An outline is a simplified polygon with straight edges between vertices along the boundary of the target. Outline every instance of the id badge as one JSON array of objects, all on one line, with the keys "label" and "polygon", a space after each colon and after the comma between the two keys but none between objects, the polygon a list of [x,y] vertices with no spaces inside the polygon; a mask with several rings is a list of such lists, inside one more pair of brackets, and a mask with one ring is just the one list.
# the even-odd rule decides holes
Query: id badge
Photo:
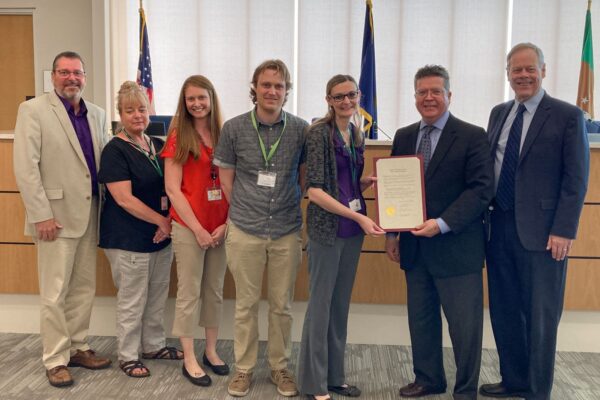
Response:
[{"label": "id badge", "polygon": [[222,199],[222,190],[218,187],[208,188],[207,191],[208,201],[218,201]]},{"label": "id badge", "polygon": [[276,179],[276,173],[262,170],[261,172],[259,169],[258,173],[258,177],[257,184],[259,186],[267,187],[271,187],[271,188],[275,187]]},{"label": "id badge", "polygon": [[349,201],[349,208],[356,212],[360,211],[362,209],[360,200],[358,199],[354,199]]},{"label": "id badge", "polygon": [[164,211],[168,210],[168,197],[166,196],[161,196],[161,210]]}]

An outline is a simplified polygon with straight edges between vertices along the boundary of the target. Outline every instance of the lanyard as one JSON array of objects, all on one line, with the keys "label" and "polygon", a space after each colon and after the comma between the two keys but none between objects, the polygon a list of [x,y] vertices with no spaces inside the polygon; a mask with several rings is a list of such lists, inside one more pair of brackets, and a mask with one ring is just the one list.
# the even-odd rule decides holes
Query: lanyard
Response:
[{"label": "lanyard", "polygon": [[148,145],[149,151],[144,150],[139,144],[135,142],[128,132],[124,128],[123,131],[129,140],[131,145],[132,145],[139,151],[146,156],[146,157],[150,162],[161,178],[163,175],[158,158],[155,151],[154,152],[154,147],[151,141],[149,141],[146,135],[142,134],[144,139]]},{"label": "lanyard", "polygon": [[356,184],[357,180],[357,158],[356,151],[354,143],[354,136],[352,132],[349,133],[350,147],[346,146],[344,138],[336,124],[335,128],[334,128],[343,144],[344,150],[348,153],[350,160],[350,167],[352,180],[352,184],[354,195],[357,196]]},{"label": "lanyard", "polygon": [[268,170],[268,163],[275,153],[277,149],[281,139],[286,127],[287,121],[287,116],[284,111],[284,123],[283,128],[276,142],[271,146],[268,155],[266,152],[265,146],[259,132],[255,114],[254,108],[251,113],[251,117],[252,123],[254,128],[257,133],[261,150],[265,164],[266,169]]},{"label": "lanyard", "polygon": [[209,173],[210,177],[213,182],[213,187],[216,187],[216,182],[218,174],[217,169],[214,163],[214,149],[211,148],[207,146],[203,139],[201,135],[198,135],[198,136],[200,143],[201,149],[203,146],[209,158],[210,164],[210,168]]}]

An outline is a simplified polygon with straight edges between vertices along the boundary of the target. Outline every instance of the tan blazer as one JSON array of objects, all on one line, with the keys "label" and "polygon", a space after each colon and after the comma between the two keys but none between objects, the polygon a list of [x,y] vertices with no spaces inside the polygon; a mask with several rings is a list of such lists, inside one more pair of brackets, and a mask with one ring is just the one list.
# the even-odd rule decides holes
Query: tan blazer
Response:
[{"label": "tan blazer", "polygon": [[[26,210],[25,235],[36,236],[35,223],[54,218],[64,227],[59,232],[59,237],[74,238],[83,236],[88,225],[92,201],[91,178],[80,144],[66,109],[56,93],[52,92],[22,103],[19,108],[15,130],[14,147],[14,169],[16,179]],[[107,138],[105,111],[86,100],[87,116],[92,137],[96,166],[98,171],[101,152]]]}]

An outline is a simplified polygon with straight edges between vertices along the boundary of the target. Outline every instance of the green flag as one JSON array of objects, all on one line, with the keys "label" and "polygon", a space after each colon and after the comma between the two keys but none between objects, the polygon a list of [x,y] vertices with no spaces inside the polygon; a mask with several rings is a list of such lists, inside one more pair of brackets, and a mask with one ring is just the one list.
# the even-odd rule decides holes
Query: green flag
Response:
[{"label": "green flag", "polygon": [[594,107],[593,103],[594,87],[593,49],[591,19],[591,0],[588,0],[588,8],[586,14],[586,20],[585,24],[583,45],[578,89],[577,104],[584,112],[587,119],[594,119]]}]

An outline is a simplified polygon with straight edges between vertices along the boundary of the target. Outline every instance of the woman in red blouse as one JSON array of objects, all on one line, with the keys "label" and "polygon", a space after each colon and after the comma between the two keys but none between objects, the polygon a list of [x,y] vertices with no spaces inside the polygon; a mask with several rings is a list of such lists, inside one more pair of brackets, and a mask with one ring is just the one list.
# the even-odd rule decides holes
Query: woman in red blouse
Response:
[{"label": "woman in red blouse", "polygon": [[220,186],[218,169],[213,163],[213,150],[219,139],[222,122],[218,98],[212,83],[203,76],[195,75],[187,78],[182,87],[177,108],[162,155],[165,160],[165,187],[171,203],[170,214],[172,218],[172,242],[177,264],[178,286],[173,334],[180,337],[184,355],[182,374],[194,384],[208,387],[212,381],[200,366],[194,351],[193,340],[196,324],[205,327],[206,345],[202,363],[218,375],[228,375],[229,366],[221,360],[216,351],[218,328],[221,318],[223,285],[226,266],[225,250],[223,245],[228,209],[228,204]]}]

